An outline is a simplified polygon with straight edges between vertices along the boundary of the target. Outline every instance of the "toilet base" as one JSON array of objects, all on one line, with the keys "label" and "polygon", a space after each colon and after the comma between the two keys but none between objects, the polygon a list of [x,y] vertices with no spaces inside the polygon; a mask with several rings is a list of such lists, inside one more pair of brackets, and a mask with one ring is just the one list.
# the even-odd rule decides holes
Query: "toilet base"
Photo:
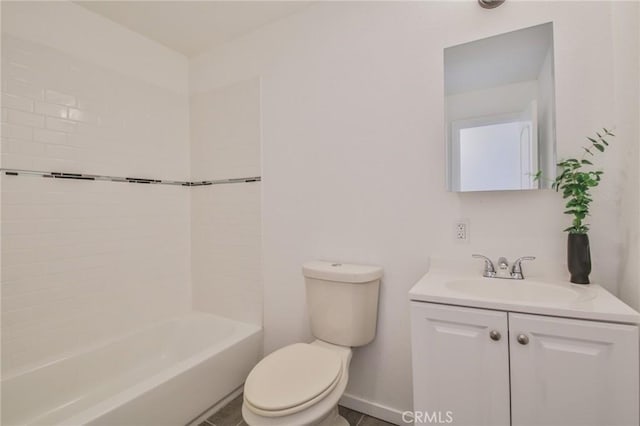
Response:
[{"label": "toilet base", "polygon": [[349,426],[349,424],[347,420],[343,417],[342,416],[338,416],[338,420],[337,421],[336,426]]},{"label": "toilet base", "polygon": [[[244,421],[250,426],[280,426],[285,425],[300,426],[301,422],[292,423],[288,421],[284,421],[280,418],[256,417],[243,403],[242,412]],[[349,426],[348,421],[343,417],[339,415],[338,408],[336,405],[328,414],[319,420],[309,422],[305,421],[302,424],[306,426]]]},{"label": "toilet base", "polygon": [[319,423],[315,426],[349,426],[348,421],[344,417],[340,416],[338,411],[338,407],[336,405],[331,411],[327,417],[326,417]]},{"label": "toilet base", "polygon": [[337,423],[336,421],[335,426],[349,426],[349,424],[347,420],[343,417],[342,416],[338,416]]}]

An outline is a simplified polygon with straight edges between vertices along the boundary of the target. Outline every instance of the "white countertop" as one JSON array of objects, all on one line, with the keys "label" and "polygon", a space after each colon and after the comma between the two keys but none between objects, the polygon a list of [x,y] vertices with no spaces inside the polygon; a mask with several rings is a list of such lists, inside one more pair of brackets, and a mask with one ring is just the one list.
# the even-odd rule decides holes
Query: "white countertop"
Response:
[{"label": "white countertop", "polygon": [[[572,284],[567,281],[536,278],[536,281],[570,290],[579,295],[575,300],[566,301],[556,300],[511,300],[507,297],[500,297],[472,295],[454,288],[446,284],[453,281],[472,280],[481,286],[485,280],[491,285],[490,281],[500,280],[496,278],[483,278],[479,271],[471,271],[465,268],[451,269],[452,263],[442,264],[432,261],[430,271],[417,282],[410,290],[409,296],[412,301],[429,302],[516,312],[605,321],[636,324],[640,323],[640,314],[599,285],[595,284],[584,285]],[[525,285],[528,278],[523,281],[517,280],[501,280],[507,285]]]}]

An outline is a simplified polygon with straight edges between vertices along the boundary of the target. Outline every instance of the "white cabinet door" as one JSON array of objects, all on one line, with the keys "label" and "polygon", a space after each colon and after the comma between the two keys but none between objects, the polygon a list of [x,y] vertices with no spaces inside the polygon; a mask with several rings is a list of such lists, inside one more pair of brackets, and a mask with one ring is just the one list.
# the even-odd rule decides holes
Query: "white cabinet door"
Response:
[{"label": "white cabinet door", "polygon": [[634,326],[509,313],[510,340],[512,425],[517,426],[615,426],[637,426],[639,421],[638,344],[638,328]]},{"label": "white cabinet door", "polygon": [[436,422],[438,418],[445,421],[452,416],[454,425],[493,426],[510,425],[507,313],[503,312],[450,306],[419,302],[411,302],[413,363],[414,411],[423,419],[416,418],[416,424]]}]

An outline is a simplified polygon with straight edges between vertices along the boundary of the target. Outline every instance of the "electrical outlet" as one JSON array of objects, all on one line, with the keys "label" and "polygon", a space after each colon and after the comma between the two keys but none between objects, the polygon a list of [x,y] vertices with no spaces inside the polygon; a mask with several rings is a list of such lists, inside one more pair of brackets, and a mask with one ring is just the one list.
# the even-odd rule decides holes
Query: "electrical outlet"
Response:
[{"label": "electrical outlet", "polygon": [[469,229],[468,221],[460,220],[455,223],[455,230],[454,237],[455,241],[460,243],[464,243],[468,242],[469,237],[468,233]]}]

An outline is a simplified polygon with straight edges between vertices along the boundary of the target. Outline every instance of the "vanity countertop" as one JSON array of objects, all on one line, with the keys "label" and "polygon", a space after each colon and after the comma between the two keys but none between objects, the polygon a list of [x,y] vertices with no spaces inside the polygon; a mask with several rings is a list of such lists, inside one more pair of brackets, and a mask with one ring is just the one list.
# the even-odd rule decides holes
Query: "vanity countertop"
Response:
[{"label": "vanity countertop", "polygon": [[640,323],[640,314],[598,284],[580,285],[559,280],[528,278],[524,280],[513,280],[482,277],[478,272],[440,268],[432,264],[430,271],[419,280],[410,290],[409,296],[412,301],[428,302],[498,310],[573,318],[635,324]]}]

